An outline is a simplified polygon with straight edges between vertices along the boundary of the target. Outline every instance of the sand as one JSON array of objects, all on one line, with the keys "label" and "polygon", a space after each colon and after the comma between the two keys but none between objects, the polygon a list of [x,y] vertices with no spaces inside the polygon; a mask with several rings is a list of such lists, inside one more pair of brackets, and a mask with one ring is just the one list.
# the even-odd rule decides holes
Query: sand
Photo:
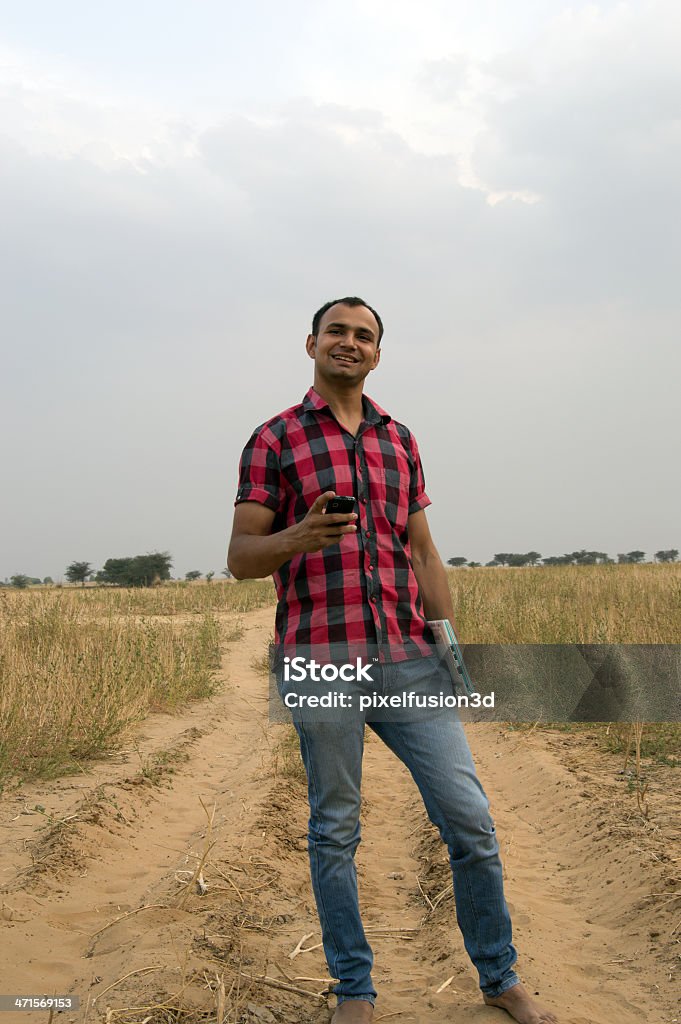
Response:
[{"label": "sand", "polygon": [[[296,752],[285,754],[278,748],[286,728],[267,722],[266,681],[250,664],[263,653],[273,624],[272,607],[244,615],[244,638],[225,650],[221,694],[178,715],[155,714],[140,726],[123,749],[60,780],[27,784],[0,797],[0,994],[68,993],[80,996],[81,1009],[55,1018],[64,1021],[156,1021],[173,1019],[168,1008],[193,1009],[195,1014],[177,1019],[215,1021],[224,1006],[225,1021],[328,1022],[333,1004],[310,883],[306,847],[307,803]],[[680,792],[677,769],[661,766],[651,776],[646,819],[621,771],[623,758],[601,754],[590,736],[511,731],[501,723],[475,723],[465,727],[498,831],[521,980],[565,1024],[665,1024],[681,1020],[679,974],[681,949]],[[505,1011],[484,1006],[456,924],[445,848],[426,817],[415,786],[403,765],[371,734],[366,746],[363,789],[363,838],[357,856],[361,903],[375,955],[374,980],[379,993],[375,1017],[405,1024],[438,1024],[445,1021],[510,1022]],[[1,1024],[49,1019],[44,1011],[2,1013]],[[205,893],[200,896],[196,879],[200,864]]]}]

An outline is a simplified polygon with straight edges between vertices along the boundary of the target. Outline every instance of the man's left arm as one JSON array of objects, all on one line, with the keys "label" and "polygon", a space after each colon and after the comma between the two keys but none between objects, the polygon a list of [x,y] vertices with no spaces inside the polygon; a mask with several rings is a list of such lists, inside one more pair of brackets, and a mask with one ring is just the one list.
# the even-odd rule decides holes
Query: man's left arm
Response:
[{"label": "man's left arm", "polygon": [[454,615],[453,604],[446,571],[432,538],[426,516],[425,510],[419,510],[408,516],[408,530],[412,563],[417,582],[426,620],[449,619],[454,627]]}]

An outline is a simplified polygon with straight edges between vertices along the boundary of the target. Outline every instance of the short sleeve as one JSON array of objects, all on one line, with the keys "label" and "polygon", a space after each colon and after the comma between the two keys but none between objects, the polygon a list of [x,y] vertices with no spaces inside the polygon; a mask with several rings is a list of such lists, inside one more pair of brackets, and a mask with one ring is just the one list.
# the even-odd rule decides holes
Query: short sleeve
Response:
[{"label": "short sleeve", "polygon": [[255,430],[244,449],[240,460],[238,489],[234,505],[244,501],[253,501],[262,504],[276,513],[283,506],[285,490],[282,479],[278,446],[276,440],[266,428],[260,427]]},{"label": "short sleeve", "polygon": [[426,508],[432,503],[425,490],[425,477],[416,440],[410,432],[409,437],[409,446],[411,454],[410,463],[411,467],[410,476],[409,499],[408,514],[412,514]]}]

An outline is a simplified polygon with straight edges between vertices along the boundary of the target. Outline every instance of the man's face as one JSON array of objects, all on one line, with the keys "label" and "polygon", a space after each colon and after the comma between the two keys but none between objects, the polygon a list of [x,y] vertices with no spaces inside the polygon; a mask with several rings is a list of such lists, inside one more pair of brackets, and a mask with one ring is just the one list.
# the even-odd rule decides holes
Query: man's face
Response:
[{"label": "man's face", "polygon": [[377,346],[379,331],[377,322],[370,310],[363,306],[349,306],[338,303],[326,311],[319,325],[318,336],[308,335],[306,346],[309,356],[315,360],[315,371],[323,378],[337,385],[359,383],[377,366],[380,359],[380,350]]}]

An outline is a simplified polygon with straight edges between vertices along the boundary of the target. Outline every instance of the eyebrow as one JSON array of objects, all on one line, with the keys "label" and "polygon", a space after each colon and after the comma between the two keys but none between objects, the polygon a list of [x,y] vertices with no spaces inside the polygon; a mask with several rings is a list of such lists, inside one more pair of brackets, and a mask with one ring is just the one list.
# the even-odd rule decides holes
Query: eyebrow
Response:
[{"label": "eyebrow", "polygon": [[[333,327],[337,327],[346,328],[352,325],[349,325],[343,322],[334,322],[327,324],[326,329]],[[362,331],[366,333],[373,339],[374,333],[370,328],[363,326],[357,327],[357,331]]]}]

